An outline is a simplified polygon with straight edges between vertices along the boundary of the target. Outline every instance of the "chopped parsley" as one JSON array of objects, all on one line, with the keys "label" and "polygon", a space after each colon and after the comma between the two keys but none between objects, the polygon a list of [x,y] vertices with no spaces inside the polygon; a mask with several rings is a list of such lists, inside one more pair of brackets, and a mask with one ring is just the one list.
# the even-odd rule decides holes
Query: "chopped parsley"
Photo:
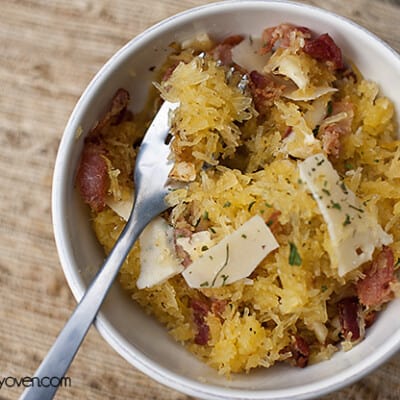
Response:
[{"label": "chopped parsley", "polygon": [[293,265],[299,266],[302,264],[302,260],[300,255],[295,244],[291,242],[289,242],[290,247],[289,262],[290,265],[295,266]]},{"label": "chopped parsley", "polygon": [[253,201],[249,204],[248,209],[249,213],[250,212],[253,206],[256,202],[257,201]]},{"label": "chopped parsley", "polygon": [[364,210],[355,206],[354,206],[350,204],[349,207],[361,213],[364,213]]},{"label": "chopped parsley", "polygon": [[[215,285],[216,281],[221,273],[227,265],[229,260],[229,244],[226,244],[226,256],[224,264],[221,267],[218,271],[213,279],[211,286],[212,287]],[[227,275],[222,275],[221,277],[223,280],[223,284],[225,284],[228,277]]]},{"label": "chopped parsley", "polygon": [[354,167],[350,162],[346,162],[345,165],[344,164],[346,170],[353,170],[354,168]]},{"label": "chopped parsley", "polygon": [[329,101],[327,105],[327,116],[331,116],[333,111],[333,105],[332,101]]},{"label": "chopped parsley", "polygon": [[350,215],[348,214],[346,214],[346,217],[343,223],[343,226],[347,226],[347,225],[351,224],[351,222]]},{"label": "chopped parsley", "polygon": [[340,210],[341,210],[341,205],[338,203],[331,200],[332,209],[333,208]]},{"label": "chopped parsley", "polygon": [[226,208],[231,206],[231,202],[227,201],[226,201],[223,206],[223,208]]},{"label": "chopped parsley", "polygon": [[342,188],[343,193],[347,195],[348,193],[347,187],[346,186],[344,182],[341,182],[340,184],[341,190]]},{"label": "chopped parsley", "polygon": [[323,187],[322,191],[329,196],[331,195],[330,191],[324,188]]},{"label": "chopped parsley", "polygon": [[227,280],[229,277],[229,275],[222,275],[221,277],[223,281],[222,284],[223,287],[225,285]]},{"label": "chopped parsley", "polygon": [[314,129],[313,128],[312,132],[315,138],[317,136],[319,131],[320,125],[316,125]]}]

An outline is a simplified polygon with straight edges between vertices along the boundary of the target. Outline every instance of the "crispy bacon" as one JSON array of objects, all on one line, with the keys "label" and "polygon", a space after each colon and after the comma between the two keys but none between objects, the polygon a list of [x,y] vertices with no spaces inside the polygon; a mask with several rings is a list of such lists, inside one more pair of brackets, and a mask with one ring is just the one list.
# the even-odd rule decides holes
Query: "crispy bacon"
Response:
[{"label": "crispy bacon", "polygon": [[358,301],[357,297],[347,297],[338,302],[338,307],[339,317],[342,329],[342,333],[345,339],[350,337],[351,341],[355,341],[360,339],[362,331],[360,326],[361,314],[361,306]]},{"label": "crispy bacon", "polygon": [[341,49],[337,46],[333,39],[329,36],[330,35],[326,33],[321,35],[315,39],[307,39],[303,48],[304,52],[311,56],[313,58],[319,61],[327,62],[334,70],[342,69],[344,67]]},{"label": "crispy bacon", "polygon": [[83,200],[87,204],[96,212],[102,211],[105,207],[105,199],[110,185],[104,147],[102,143],[101,133],[104,128],[111,123],[118,123],[123,118],[123,114],[125,114],[130,97],[128,92],[124,89],[118,89],[115,94],[112,100],[109,108],[103,117],[98,121],[85,140],[84,147],[82,151],[81,158],[78,168],[76,179],[76,184]]},{"label": "crispy bacon", "polygon": [[292,357],[296,366],[302,368],[306,367],[308,364],[310,352],[309,346],[305,339],[303,338],[299,335],[295,335],[293,338],[292,345],[291,343],[290,350],[292,354]]},{"label": "crispy bacon", "polygon": [[276,210],[270,215],[266,221],[267,226],[268,226],[273,233],[277,233],[281,230],[282,226],[279,221],[279,216],[281,215],[281,211],[277,210]]},{"label": "crispy bacon", "polygon": [[288,137],[293,131],[293,127],[292,126],[288,126],[285,131],[282,137],[282,139],[284,139]]},{"label": "crispy bacon", "polygon": [[105,200],[109,185],[108,167],[104,158],[104,151],[100,145],[89,141],[85,145],[83,149],[76,179],[76,183],[79,191],[84,202],[90,206],[94,211],[98,212],[103,210],[105,206]]},{"label": "crispy bacon", "polygon": [[126,111],[130,98],[129,92],[124,89],[120,88],[116,92],[113,97],[109,109],[104,115],[97,123],[92,130],[90,134],[92,136],[99,133],[110,123],[115,119],[119,120],[124,112]]},{"label": "crispy bacon", "polygon": [[215,315],[221,318],[222,318],[222,315],[225,310],[226,306],[227,306],[228,302],[227,300],[223,300],[211,298],[211,312]]},{"label": "crispy bacon", "polygon": [[162,78],[162,81],[167,81],[171,76],[176,68],[179,64],[181,62],[177,61],[175,62],[167,68]]},{"label": "crispy bacon", "polygon": [[175,250],[176,254],[180,260],[183,260],[181,262],[184,267],[188,267],[192,262],[190,255],[183,249],[183,247],[177,244],[177,238],[182,237],[191,237],[192,233],[190,229],[186,228],[176,228],[174,231],[174,236]]},{"label": "crispy bacon", "polygon": [[357,294],[362,304],[368,307],[377,307],[391,300],[394,295],[390,285],[396,281],[394,273],[394,258],[393,251],[388,247],[384,247],[376,256],[373,260],[369,268],[365,272],[365,278],[357,282]]},{"label": "crispy bacon", "polygon": [[210,330],[206,322],[206,316],[210,310],[210,306],[208,302],[200,299],[191,299],[190,304],[191,309],[192,307],[193,315],[193,320],[197,328],[197,332],[195,337],[194,342],[199,345],[205,345],[208,343]]},{"label": "crispy bacon", "polygon": [[370,312],[365,313],[364,318],[365,324],[365,328],[368,328],[373,325],[376,320],[377,316],[377,312],[373,311],[370,311]]},{"label": "crispy bacon", "polygon": [[264,30],[262,34],[262,47],[260,50],[260,54],[265,54],[272,50],[275,44],[279,41],[279,47],[286,48],[290,46],[290,39],[293,31],[297,35],[299,35],[306,39],[311,37],[311,32],[308,28],[304,27],[295,26],[291,24],[284,23],[277,26],[271,27]]},{"label": "crispy bacon", "polygon": [[352,123],[354,115],[353,104],[349,101],[345,99],[339,102],[334,102],[332,105],[332,111],[330,116],[334,116],[345,112],[347,116],[339,121],[328,125],[321,129],[318,135],[321,139],[324,151],[330,156],[337,159],[339,157],[341,149],[341,141],[343,137],[351,133]]},{"label": "crispy bacon", "polygon": [[320,135],[322,143],[323,148],[326,153],[334,158],[338,158],[340,154],[341,146],[341,133],[336,124],[333,124],[326,127],[322,131],[321,135]]},{"label": "crispy bacon", "polygon": [[212,50],[212,55],[214,59],[220,61],[223,65],[228,66],[232,65],[232,53],[231,51],[233,47],[237,45],[245,39],[242,35],[233,35],[226,38]]},{"label": "crispy bacon", "polygon": [[272,104],[275,99],[281,96],[283,91],[286,87],[282,84],[278,83],[276,79],[271,75],[267,75],[261,74],[256,71],[250,71],[250,78],[249,87],[251,91],[255,107],[258,112],[262,114],[268,106]]}]

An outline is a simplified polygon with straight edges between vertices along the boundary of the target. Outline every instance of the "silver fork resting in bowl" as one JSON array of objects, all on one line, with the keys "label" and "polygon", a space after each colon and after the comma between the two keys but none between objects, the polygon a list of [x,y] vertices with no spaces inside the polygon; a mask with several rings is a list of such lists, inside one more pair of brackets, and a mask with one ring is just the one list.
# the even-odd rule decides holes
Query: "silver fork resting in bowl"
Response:
[{"label": "silver fork resting in bowl", "polygon": [[[83,296],[72,315],[62,330],[35,374],[35,378],[51,377],[63,378],[98,312],[111,286],[130,250],[142,231],[151,221],[155,217],[168,208],[164,200],[169,189],[168,182],[168,176],[173,164],[169,159],[170,149],[165,142],[170,129],[169,124],[169,112],[175,110],[178,104],[165,101],[154,118],[143,139],[137,157],[134,174],[135,190],[135,201],[129,218],[125,227],[110,253]],[[45,400],[53,398],[59,386],[32,385],[23,392],[20,400]]]}]

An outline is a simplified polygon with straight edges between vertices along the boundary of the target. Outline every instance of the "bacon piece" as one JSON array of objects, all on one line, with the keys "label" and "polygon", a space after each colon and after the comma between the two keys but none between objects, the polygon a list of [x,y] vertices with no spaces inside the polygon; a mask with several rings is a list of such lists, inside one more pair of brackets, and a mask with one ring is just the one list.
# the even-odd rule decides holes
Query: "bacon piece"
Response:
[{"label": "bacon piece", "polygon": [[285,131],[282,137],[282,139],[284,139],[288,137],[293,131],[293,127],[292,126],[288,126]]},{"label": "bacon piece", "polygon": [[109,185],[108,167],[104,158],[104,151],[101,145],[87,141],[84,146],[81,157],[76,179],[77,187],[81,194],[83,201],[91,207],[94,211],[99,212],[103,210],[105,206],[105,200]]},{"label": "bacon piece", "polygon": [[266,222],[267,225],[273,233],[277,233],[281,230],[282,226],[279,221],[279,216],[281,215],[281,211],[277,210],[270,215]]},{"label": "bacon piece", "polygon": [[194,342],[199,345],[205,345],[208,343],[210,330],[206,322],[206,317],[210,309],[209,303],[200,299],[190,299],[190,306],[193,312],[193,319],[195,324],[197,328],[197,332],[195,337]]},{"label": "bacon piece", "polygon": [[320,130],[318,135],[321,139],[324,151],[330,156],[337,159],[339,157],[341,149],[341,138],[351,133],[352,123],[354,115],[353,104],[346,99],[339,102],[334,102],[332,105],[332,111],[329,117],[337,115],[341,113],[345,113],[348,115],[339,121],[328,125],[321,129]]},{"label": "bacon piece", "polygon": [[297,367],[303,368],[307,366],[309,359],[310,351],[309,346],[305,339],[298,335],[295,335],[293,338],[292,345],[291,343],[290,350],[292,354],[292,357]]},{"label": "bacon piece", "polygon": [[220,61],[224,66],[229,66],[233,64],[232,57],[232,53],[231,51],[233,47],[237,45],[245,39],[242,35],[233,35],[226,38],[212,50],[212,55],[215,61]]},{"label": "bacon piece", "polygon": [[370,328],[368,327],[372,326],[375,321],[377,317],[377,312],[373,311],[369,312],[364,315],[365,327],[366,328]]},{"label": "bacon piece", "polygon": [[305,44],[303,48],[304,52],[311,56],[313,58],[319,61],[327,62],[329,66],[336,70],[344,68],[344,67],[341,49],[337,46],[333,39],[329,36],[330,35],[326,33],[321,35],[315,39],[308,39]]},{"label": "bacon piece", "polygon": [[284,23],[277,26],[271,27],[264,30],[262,34],[262,41],[263,45],[260,50],[260,54],[265,54],[272,50],[275,44],[279,41],[279,47],[286,48],[290,46],[290,39],[293,31],[297,35],[301,36],[306,39],[311,38],[311,32],[308,28],[304,27],[295,26],[291,24]]},{"label": "bacon piece", "polygon": [[192,262],[190,255],[183,249],[183,247],[177,244],[177,238],[182,237],[191,237],[192,233],[190,229],[186,228],[176,228],[174,231],[174,238],[175,250],[176,254],[180,260],[183,260],[181,262],[184,267],[188,267]]},{"label": "bacon piece", "polygon": [[180,62],[178,61],[177,61],[172,64],[172,65],[167,68],[162,78],[162,81],[166,81],[170,78],[177,66],[178,66]]},{"label": "bacon piece", "polygon": [[130,98],[129,93],[124,89],[118,89],[114,95],[108,110],[92,129],[85,141],[76,177],[76,183],[84,202],[88,204],[94,211],[99,212],[105,208],[105,199],[110,185],[107,164],[105,158],[105,152],[100,135],[102,130],[116,119],[117,124],[125,112]]},{"label": "bacon piece", "polygon": [[251,91],[255,107],[257,111],[261,114],[265,111],[268,106],[272,104],[275,99],[281,96],[285,86],[277,81],[272,75],[263,75],[256,71],[250,71],[250,78],[249,87]]},{"label": "bacon piece", "polygon": [[347,339],[350,335],[351,341],[355,341],[361,338],[361,333],[360,323],[361,313],[361,307],[358,301],[357,297],[350,297],[342,299],[338,302],[337,307],[338,305],[339,319],[341,324],[343,336]]},{"label": "bacon piece", "polygon": [[390,284],[396,281],[396,278],[394,274],[394,258],[393,251],[388,247],[384,247],[376,256],[373,260],[369,268],[365,272],[366,277],[357,282],[357,294],[362,304],[368,307],[377,307],[391,300],[394,295]]},{"label": "bacon piece", "polygon": [[226,306],[227,306],[228,302],[227,300],[223,300],[211,298],[211,312],[215,315],[221,318],[222,318],[222,315],[225,310]]},{"label": "bacon piece", "polygon": [[321,138],[323,148],[326,153],[334,158],[338,158],[340,154],[341,147],[341,143],[340,136],[341,138],[341,133],[335,123],[326,127],[322,132],[320,136]]},{"label": "bacon piece", "polygon": [[127,108],[130,98],[129,92],[122,88],[121,88],[116,91],[113,97],[109,109],[104,115],[97,123],[92,130],[90,134],[94,135],[99,133],[115,118],[119,119],[124,112]]}]

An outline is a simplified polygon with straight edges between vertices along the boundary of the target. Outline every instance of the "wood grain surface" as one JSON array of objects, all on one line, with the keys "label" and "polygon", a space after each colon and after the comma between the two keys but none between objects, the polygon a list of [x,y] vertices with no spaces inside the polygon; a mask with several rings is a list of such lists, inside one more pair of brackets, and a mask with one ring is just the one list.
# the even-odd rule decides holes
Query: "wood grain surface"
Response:
[{"label": "wood grain surface", "polygon": [[[125,43],[151,25],[173,14],[209,1],[201,0],[0,0],[0,288],[0,378],[31,376],[76,304],[61,271],[53,237],[51,215],[51,180],[57,148],[66,122],[77,100],[90,80],[108,58]],[[189,397],[162,386],[140,373],[112,350],[92,327],[68,374],[71,379],[71,387],[59,389],[56,399],[106,399],[183,400]],[[317,5],[352,19],[376,34],[400,52],[400,0],[309,0],[301,2]],[[376,371],[355,384],[327,397],[323,400],[355,399],[364,400],[378,400],[400,399],[400,353]],[[17,399],[23,388],[3,386],[0,390],[0,399]]]}]

